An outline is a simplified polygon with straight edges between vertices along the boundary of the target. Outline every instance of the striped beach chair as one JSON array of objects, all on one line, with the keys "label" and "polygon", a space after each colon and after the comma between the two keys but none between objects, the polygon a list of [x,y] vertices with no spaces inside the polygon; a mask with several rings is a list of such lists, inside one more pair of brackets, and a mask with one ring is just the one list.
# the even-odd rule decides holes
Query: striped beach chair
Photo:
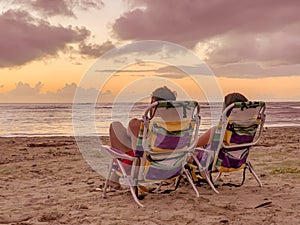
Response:
[{"label": "striped beach chair", "polygon": [[[199,196],[198,191],[186,166],[194,151],[197,142],[200,119],[200,108],[197,102],[193,101],[157,101],[150,105],[145,111],[143,118],[143,122],[141,125],[134,156],[130,156],[108,146],[102,146],[102,150],[109,154],[112,160],[110,166],[107,181],[110,175],[115,161],[123,177],[124,184],[128,185],[135,201],[138,205],[143,206],[140,200],[142,199],[139,190],[145,190],[145,187],[151,185],[151,187],[156,186],[156,189],[152,192],[159,191],[162,184],[168,180],[175,180],[174,191],[178,186],[181,175],[185,175],[193,188],[198,198]],[[127,173],[121,161],[125,159],[132,162],[131,173]],[[104,187],[104,195],[106,191]]]},{"label": "striped beach chair", "polygon": [[[214,184],[220,177],[223,172],[233,172],[244,169],[243,178],[241,184],[236,184],[228,183],[222,185],[238,186],[242,186],[245,180],[246,171],[247,167],[260,186],[263,184],[254,171],[253,167],[248,159],[249,151],[260,139],[265,120],[265,102],[250,102],[237,102],[230,105],[225,109],[220,119],[218,126],[215,131],[211,144],[205,148],[197,148],[198,156],[194,158],[195,163],[199,169],[201,175],[208,183],[215,192],[219,193]],[[214,180],[212,177],[212,173],[218,173]]]}]

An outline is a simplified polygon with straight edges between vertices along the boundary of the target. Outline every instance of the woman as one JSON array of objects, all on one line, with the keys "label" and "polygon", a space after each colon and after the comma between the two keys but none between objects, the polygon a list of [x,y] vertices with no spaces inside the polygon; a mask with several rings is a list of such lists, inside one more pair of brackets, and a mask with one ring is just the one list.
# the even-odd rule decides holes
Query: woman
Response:
[{"label": "woman", "polygon": [[[226,94],[224,101],[223,110],[231,104],[237,102],[247,102],[248,100],[245,96],[239,93],[231,93],[227,95]],[[216,127],[212,127],[209,129],[203,134],[199,136],[197,144],[197,147],[202,147],[207,145],[211,143],[212,138],[215,131]]]},{"label": "woman", "polygon": [[[130,120],[127,128],[124,127],[123,124],[118,121],[115,121],[110,124],[109,132],[111,145],[112,147],[132,156],[134,155],[134,151],[139,132],[142,121],[143,120],[135,118]],[[169,100],[176,100],[176,92],[171,91],[168,87],[164,86],[159,88],[158,88],[153,91],[151,97],[151,103],[156,101]],[[114,188],[120,188],[119,180],[119,176],[117,174],[113,173],[110,179],[109,185]],[[131,162],[124,160],[124,165],[127,170],[130,170],[131,166]]]}]

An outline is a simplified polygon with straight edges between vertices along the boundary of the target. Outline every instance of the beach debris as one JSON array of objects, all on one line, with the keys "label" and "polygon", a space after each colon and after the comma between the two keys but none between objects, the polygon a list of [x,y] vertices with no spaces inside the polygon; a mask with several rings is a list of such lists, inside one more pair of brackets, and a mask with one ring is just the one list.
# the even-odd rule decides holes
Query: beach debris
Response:
[{"label": "beach debris", "polygon": [[97,191],[102,191],[102,189],[98,187],[93,190]]},{"label": "beach debris", "polygon": [[90,208],[86,205],[84,204],[83,204],[77,204],[73,206],[76,210],[85,210]]},{"label": "beach debris", "polygon": [[96,182],[94,180],[90,179],[89,179],[85,182],[89,185],[94,184]]},{"label": "beach debris", "polygon": [[27,147],[58,147],[62,146],[69,145],[73,144],[73,142],[69,143],[71,142],[66,143],[66,141],[62,142],[49,142],[35,143],[31,143],[27,144]]},{"label": "beach debris", "polygon": [[255,209],[262,207],[269,206],[272,202],[273,201],[269,201],[262,203],[256,206]]},{"label": "beach debris", "polygon": [[29,171],[32,173],[36,173],[39,174],[41,171],[37,169],[33,169]]},{"label": "beach debris", "polygon": [[298,167],[294,168],[286,167],[288,168],[281,168],[273,169],[271,172],[271,174],[279,174],[294,173],[300,173],[300,169],[296,168]]},{"label": "beach debris", "polygon": [[64,216],[64,214],[56,211],[52,212],[48,212],[43,214],[38,220],[40,222],[48,222],[53,221],[59,219],[63,216]]},{"label": "beach debris", "polygon": [[33,217],[32,216],[26,215],[16,215],[16,218],[15,216],[11,217],[11,215],[4,217],[0,217],[0,224],[13,224],[11,223],[15,224],[15,223],[19,224],[29,220]]},{"label": "beach debris", "polygon": [[78,208],[79,209],[88,209],[88,206],[83,204],[80,204]]}]

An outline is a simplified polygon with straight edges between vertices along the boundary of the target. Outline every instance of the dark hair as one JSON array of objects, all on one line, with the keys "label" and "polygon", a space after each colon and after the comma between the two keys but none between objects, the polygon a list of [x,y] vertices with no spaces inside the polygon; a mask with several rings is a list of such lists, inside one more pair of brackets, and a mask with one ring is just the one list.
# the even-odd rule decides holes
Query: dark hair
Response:
[{"label": "dark hair", "polygon": [[231,93],[227,95],[226,94],[224,101],[225,107],[226,107],[235,102],[247,102],[248,100],[245,96],[239,93]]},{"label": "dark hair", "polygon": [[176,100],[176,93],[170,90],[168,87],[164,86],[159,88],[158,88],[153,91],[151,97],[152,95],[152,101],[170,100]]}]

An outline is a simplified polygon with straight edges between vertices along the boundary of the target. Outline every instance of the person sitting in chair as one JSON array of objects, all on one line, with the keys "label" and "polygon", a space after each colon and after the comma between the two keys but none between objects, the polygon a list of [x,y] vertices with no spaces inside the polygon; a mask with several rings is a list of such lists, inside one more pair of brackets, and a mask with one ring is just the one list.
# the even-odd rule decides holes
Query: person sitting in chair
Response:
[{"label": "person sitting in chair", "polygon": [[[142,121],[141,119],[134,118],[130,120],[127,128],[125,128],[121,122],[115,121],[110,124],[109,131],[110,141],[112,147],[132,156],[134,155],[134,151],[139,132]],[[156,101],[169,100],[176,100],[176,92],[171,91],[168,87],[164,86],[159,88],[158,88],[153,91],[151,97],[151,103]],[[109,185],[114,188],[120,188],[119,180],[119,176],[113,173],[110,179]]]},{"label": "person sitting in chair", "polygon": [[[238,102],[247,102],[248,100],[245,96],[239,93],[229,93],[231,94],[227,94],[224,99],[224,103],[223,110],[227,107],[233,103]],[[203,134],[199,136],[197,144],[197,147],[202,147],[207,145],[211,143],[212,139],[213,136],[216,129],[216,127],[214,126],[209,129]]]}]

